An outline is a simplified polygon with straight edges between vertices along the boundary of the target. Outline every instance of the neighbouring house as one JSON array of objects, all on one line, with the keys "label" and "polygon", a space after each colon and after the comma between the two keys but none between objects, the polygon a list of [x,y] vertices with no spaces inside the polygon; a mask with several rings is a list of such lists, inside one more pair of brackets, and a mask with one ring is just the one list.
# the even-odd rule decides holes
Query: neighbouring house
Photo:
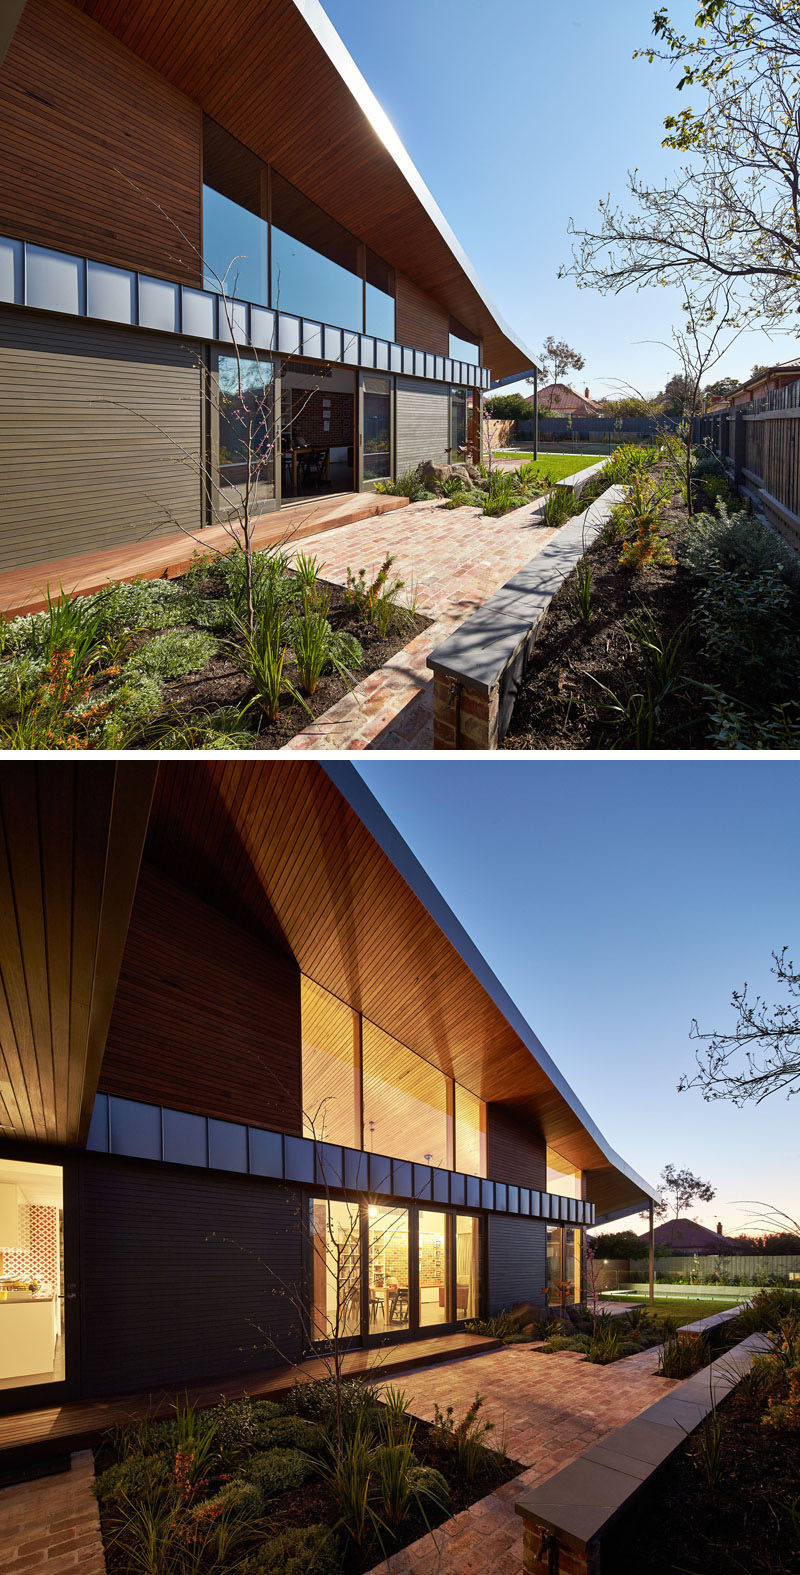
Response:
[{"label": "neighbouring house", "polygon": [[[582,396],[561,382],[541,386],[538,391],[538,402],[539,410],[551,410],[554,414],[586,416],[602,414],[602,407],[599,402],[590,398],[588,388]],[[532,406],[534,401],[533,396],[528,396],[527,402]]]},{"label": "neighbouring house", "polygon": [[[679,1218],[664,1222],[655,1227],[653,1234],[655,1246],[667,1247],[675,1252],[705,1254],[736,1252],[740,1251],[740,1245],[716,1231],[711,1230],[688,1218]],[[642,1242],[644,1256],[649,1249],[649,1231],[637,1238]]]},{"label": "neighbouring house", "polygon": [[724,397],[716,397],[710,401],[706,409],[707,414],[757,401],[773,391],[800,380],[800,359],[794,359],[785,363],[781,363],[774,366],[761,368],[735,390],[731,395]]},{"label": "neighbouring house", "polygon": [[579,1299],[583,1228],[648,1205],[658,1195],[614,1152],[351,764],[195,761],[0,764],[0,1299],[0,1397],[5,1411],[264,1370],[308,1354],[284,1288],[301,1286],[312,1328],[325,1328],[333,1288],[308,1251],[315,1233],[338,1240],[348,1209],[359,1213],[360,1279],[338,1332],[353,1346],[450,1334],[466,1321],[514,1304]]},{"label": "neighbouring house", "polygon": [[[425,460],[480,453],[480,401],[492,378],[531,372],[532,357],[498,314],[418,172],[317,0],[277,0],[233,6],[184,0],[15,0],[0,22],[0,468],[0,572],[206,526],[243,475],[242,432],[235,419],[239,354],[244,358],[244,382],[263,386],[255,355],[266,370],[275,440],[259,480],[259,508],[268,511],[299,497],[364,490]],[[221,287],[235,302],[228,317]]]}]

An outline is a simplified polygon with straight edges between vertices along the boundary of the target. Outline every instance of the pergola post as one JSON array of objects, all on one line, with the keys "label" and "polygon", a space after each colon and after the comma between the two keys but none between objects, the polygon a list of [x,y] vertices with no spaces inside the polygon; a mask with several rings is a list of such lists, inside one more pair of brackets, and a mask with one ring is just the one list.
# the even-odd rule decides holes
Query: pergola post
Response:
[{"label": "pergola post", "polygon": [[654,1207],[652,1199],[649,1204],[649,1301],[651,1305],[654,1301]]},{"label": "pergola post", "polygon": [[533,373],[533,445],[533,458],[537,460],[539,453],[538,422],[538,370],[534,366]]}]

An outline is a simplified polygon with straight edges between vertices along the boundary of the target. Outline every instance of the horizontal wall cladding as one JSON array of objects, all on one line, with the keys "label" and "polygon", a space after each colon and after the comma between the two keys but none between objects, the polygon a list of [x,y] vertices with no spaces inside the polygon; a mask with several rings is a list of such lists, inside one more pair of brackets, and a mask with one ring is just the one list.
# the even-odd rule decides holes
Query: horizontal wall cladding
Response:
[{"label": "horizontal wall cladding", "polygon": [[519,1302],[529,1302],[533,1305],[544,1305],[546,1299],[544,1289],[546,1281],[546,1225],[544,1221],[491,1214],[488,1219],[488,1295],[490,1316]]},{"label": "horizontal wall cladding", "polygon": [[302,1341],[293,1311],[280,1286],[300,1282],[301,1238],[298,1228],[299,1195],[281,1186],[228,1176],[87,1157],[80,1169],[81,1389],[87,1396],[185,1382],[265,1368],[300,1357]]},{"label": "horizontal wall cladding", "polygon": [[396,276],[395,327],[396,337],[401,343],[447,357],[449,353],[449,316],[439,305],[402,275]]},{"label": "horizontal wall cladding", "polygon": [[175,1106],[187,1112],[297,1133],[302,1129],[301,1084],[300,979],[295,961],[244,929],[145,862],[137,889],[99,1081],[101,1091],[133,1100]]},{"label": "horizontal wall cladding", "polygon": [[0,307],[0,571],[126,543],[182,529],[196,530],[201,522],[201,485],[198,470],[184,460],[184,453],[200,457],[203,386],[198,363],[185,346],[170,338]]},{"label": "horizontal wall cladding", "polygon": [[449,428],[449,397],[447,389],[437,385],[398,377],[396,388],[396,432],[397,474],[403,474],[428,458],[440,464],[448,462]]},{"label": "horizontal wall cladding", "polygon": [[499,1104],[489,1102],[486,1109],[487,1147],[487,1172],[490,1177],[543,1191],[546,1187],[546,1145],[543,1136],[517,1119],[512,1112]]},{"label": "horizontal wall cladding", "polygon": [[46,246],[88,253],[99,260],[152,271],[189,283],[200,282],[202,120],[200,108],[67,0],[28,0],[0,72],[0,230]]}]

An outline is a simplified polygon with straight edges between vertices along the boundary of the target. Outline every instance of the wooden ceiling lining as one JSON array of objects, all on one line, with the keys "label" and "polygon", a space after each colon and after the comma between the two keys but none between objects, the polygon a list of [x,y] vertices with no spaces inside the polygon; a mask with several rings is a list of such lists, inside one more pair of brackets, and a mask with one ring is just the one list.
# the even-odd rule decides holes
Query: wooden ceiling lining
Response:
[{"label": "wooden ceiling lining", "polygon": [[156,767],[97,763],[81,766],[65,763],[0,765],[0,1081],[8,1135],[49,1144],[83,1141],[88,1127],[139,866]]},{"label": "wooden ceiling lining", "polygon": [[151,0],[71,0],[74,5],[113,34],[306,195],[458,319],[484,343],[486,361],[497,377],[525,369],[526,355],[505,333],[434,219],[386,146],[293,0],[241,0],[234,11],[211,0],[175,0],[158,6]]}]

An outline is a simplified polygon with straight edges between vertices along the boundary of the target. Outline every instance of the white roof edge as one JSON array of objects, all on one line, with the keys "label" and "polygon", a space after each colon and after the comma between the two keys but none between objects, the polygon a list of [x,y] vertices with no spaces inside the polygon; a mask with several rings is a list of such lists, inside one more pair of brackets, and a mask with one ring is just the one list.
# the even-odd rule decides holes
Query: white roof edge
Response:
[{"label": "white roof edge", "polygon": [[[646,1197],[659,1201],[660,1193],[640,1176],[613,1150],[547,1052],[397,829],[351,762],[325,761],[320,764],[458,953],[462,959],[593,1139],[610,1164],[635,1185]],[[621,1213],[636,1212],[635,1203]]]},{"label": "white roof edge", "polygon": [[400,137],[318,0],[292,0],[295,6],[327,55],[374,131],[386,148],[409,186],[448,246],[459,266],[466,275],[500,330],[531,362],[535,358],[498,312],[470,261],[404,146]]}]

